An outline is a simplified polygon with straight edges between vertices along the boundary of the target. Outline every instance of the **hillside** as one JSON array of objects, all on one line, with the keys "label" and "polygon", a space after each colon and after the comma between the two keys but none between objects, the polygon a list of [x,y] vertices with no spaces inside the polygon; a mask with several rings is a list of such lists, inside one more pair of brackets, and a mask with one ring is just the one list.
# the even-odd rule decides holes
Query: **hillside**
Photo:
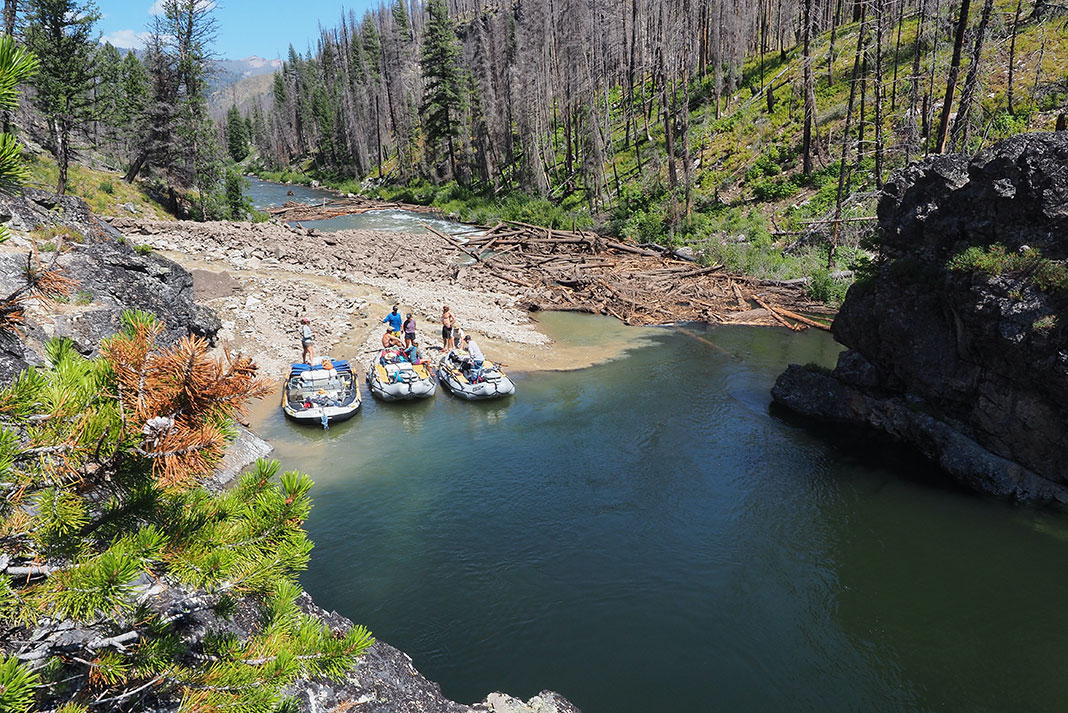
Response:
[{"label": "hillside", "polygon": [[272,102],[271,89],[274,77],[274,70],[269,73],[262,73],[240,76],[230,76],[228,82],[222,84],[216,88],[211,89],[208,97],[211,116],[217,120],[223,119],[230,107],[236,104],[243,115],[247,115],[257,103],[266,108],[270,108]]},{"label": "hillside", "polygon": [[[272,139],[259,147],[264,165],[290,169],[265,175],[293,180],[311,176],[345,190],[437,205],[478,223],[505,217],[560,227],[590,226],[643,241],[693,245],[710,261],[754,275],[784,279],[817,274],[829,299],[842,290],[826,280],[827,272],[856,266],[862,241],[872,233],[876,190],[894,168],[934,150],[951,61],[957,8],[908,2],[880,4],[853,20],[830,3],[814,3],[812,171],[803,175],[804,44],[793,20],[770,18],[762,5],[756,36],[748,37],[736,17],[724,13],[722,47],[709,50],[705,41],[717,18],[674,18],[678,36],[640,18],[619,17],[621,32],[604,16],[603,38],[563,10],[549,20],[548,42],[559,49],[547,60],[517,40],[509,67],[486,66],[479,55],[497,53],[510,25],[520,38],[529,19],[494,4],[454,22],[458,65],[471,74],[455,139],[435,138],[431,94],[413,90],[411,76],[436,71],[424,61],[427,31],[411,48],[398,38],[396,14],[383,7],[360,24],[325,32],[318,54],[287,61],[287,103],[274,109]],[[971,6],[950,116],[949,148],[971,153],[1015,133],[1053,129],[1068,97],[1068,36],[1055,9],[995,0]],[[375,50],[402,63],[391,76],[371,74]],[[406,104],[421,108],[412,126],[393,107]],[[965,91],[973,98],[968,116],[958,123],[955,116]],[[607,52],[602,59],[572,52],[583,47]],[[841,219],[833,230],[843,165]],[[656,61],[661,46],[678,64]],[[361,93],[339,91],[346,77]],[[578,65],[589,77],[568,78]],[[1014,100],[1009,108],[1010,55]],[[534,44],[544,26],[530,28]],[[970,71],[977,48],[980,65]]]}]

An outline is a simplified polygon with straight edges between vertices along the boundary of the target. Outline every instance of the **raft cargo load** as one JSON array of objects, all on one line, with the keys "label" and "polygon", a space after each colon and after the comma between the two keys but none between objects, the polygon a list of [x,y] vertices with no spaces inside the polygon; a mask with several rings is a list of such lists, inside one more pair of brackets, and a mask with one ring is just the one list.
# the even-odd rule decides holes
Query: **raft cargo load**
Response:
[{"label": "raft cargo load", "polygon": [[466,350],[454,349],[441,359],[438,368],[438,379],[446,389],[455,395],[468,400],[479,400],[496,398],[514,394],[515,388],[513,383],[501,369],[499,365],[487,360],[483,364],[480,370],[474,369],[472,360]]},{"label": "raft cargo load", "polygon": [[384,349],[370,362],[367,375],[367,381],[372,393],[376,397],[387,401],[408,400],[432,397],[436,390],[436,383],[426,363],[411,363],[402,351],[394,349]]},{"label": "raft cargo load", "polygon": [[346,420],[355,414],[361,404],[358,382],[348,362],[344,360],[334,360],[326,357],[319,363],[312,365],[302,363],[293,363],[282,396],[282,407],[285,415],[296,422],[321,424],[325,428],[329,423]]}]

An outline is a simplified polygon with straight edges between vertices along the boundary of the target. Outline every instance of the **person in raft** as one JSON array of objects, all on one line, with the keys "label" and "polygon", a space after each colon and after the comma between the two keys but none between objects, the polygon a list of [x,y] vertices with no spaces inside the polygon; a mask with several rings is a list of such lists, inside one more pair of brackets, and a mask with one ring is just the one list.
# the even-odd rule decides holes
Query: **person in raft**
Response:
[{"label": "person in raft", "polygon": [[472,362],[472,367],[469,378],[473,381],[477,380],[481,372],[484,362],[484,356],[480,348],[470,335],[466,335],[463,339],[464,346],[467,350]]},{"label": "person in raft", "polygon": [[381,340],[383,349],[398,348],[403,349],[405,344],[397,337],[395,331],[391,329],[391,325],[387,325],[387,326]]},{"label": "person in raft", "polygon": [[414,338],[405,350],[405,354],[409,362],[413,364],[417,364],[421,363],[420,358],[420,354],[417,343]]},{"label": "person in raft", "polygon": [[443,344],[442,351],[447,354],[451,350],[455,348],[455,344],[453,332],[456,320],[448,305],[444,305],[442,316],[442,334]]},{"label": "person in raft", "polygon": [[301,320],[300,334],[303,351],[302,356],[302,361],[308,365],[312,365],[313,351],[313,335],[308,318],[304,316]]},{"label": "person in raft", "polygon": [[399,305],[394,304],[392,310],[382,321],[390,326],[390,331],[394,333],[399,338],[401,333],[403,318],[399,312]]},{"label": "person in raft", "polygon": [[412,313],[408,313],[403,324],[404,342],[406,347],[407,347],[416,342],[416,322]]}]

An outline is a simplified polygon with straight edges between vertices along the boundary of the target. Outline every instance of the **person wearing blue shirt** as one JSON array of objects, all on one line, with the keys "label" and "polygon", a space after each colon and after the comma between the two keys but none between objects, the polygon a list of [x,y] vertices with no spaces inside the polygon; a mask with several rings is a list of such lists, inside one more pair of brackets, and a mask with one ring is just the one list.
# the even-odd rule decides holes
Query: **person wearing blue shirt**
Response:
[{"label": "person wearing blue shirt", "polygon": [[392,332],[396,332],[399,336],[402,326],[404,320],[402,316],[399,312],[399,305],[394,304],[392,310],[382,321],[384,323],[388,323]]}]

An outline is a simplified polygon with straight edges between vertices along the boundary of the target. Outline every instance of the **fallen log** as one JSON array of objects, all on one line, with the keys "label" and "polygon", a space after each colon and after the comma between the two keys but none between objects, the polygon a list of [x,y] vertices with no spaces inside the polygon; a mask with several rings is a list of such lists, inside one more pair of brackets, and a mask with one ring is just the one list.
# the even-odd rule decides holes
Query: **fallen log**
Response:
[{"label": "fallen log", "polygon": [[822,329],[826,331],[831,331],[831,327],[828,325],[780,307],[778,307],[779,312],[785,316],[807,325]]}]

